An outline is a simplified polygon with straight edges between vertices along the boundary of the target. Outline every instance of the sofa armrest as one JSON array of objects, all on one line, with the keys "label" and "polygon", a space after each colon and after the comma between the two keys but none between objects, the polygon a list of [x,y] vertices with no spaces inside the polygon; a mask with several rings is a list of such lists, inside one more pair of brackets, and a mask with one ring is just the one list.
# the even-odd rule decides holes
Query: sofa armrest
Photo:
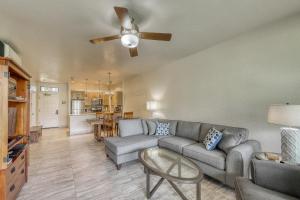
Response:
[{"label": "sofa armrest", "polygon": [[253,153],[261,151],[261,146],[259,142],[254,140],[249,140],[231,149],[227,155],[226,160],[226,183],[231,186],[233,187],[234,185],[235,178],[238,176],[245,177],[249,177],[249,167],[251,159],[252,159]]},{"label": "sofa armrest", "polygon": [[251,163],[252,174],[253,182],[258,185],[265,188],[286,194],[296,197],[300,198],[300,167],[295,165],[285,164],[281,163],[277,163],[273,161],[268,161],[253,159]]},{"label": "sofa armrest", "polygon": [[235,181],[235,189],[236,199],[239,200],[244,200],[246,195],[244,191],[244,188],[249,188],[253,183],[247,178],[241,177],[237,177]]}]

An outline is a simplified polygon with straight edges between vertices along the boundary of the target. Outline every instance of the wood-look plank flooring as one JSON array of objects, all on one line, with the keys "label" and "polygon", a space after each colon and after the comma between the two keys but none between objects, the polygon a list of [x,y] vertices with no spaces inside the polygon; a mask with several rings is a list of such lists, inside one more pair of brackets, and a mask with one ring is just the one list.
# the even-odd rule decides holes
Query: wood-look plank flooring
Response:
[{"label": "wood-look plank flooring", "polygon": [[[142,200],[146,199],[145,194],[145,182],[146,178],[142,166],[139,162],[132,162],[122,167],[120,171],[116,170],[115,166],[110,159],[106,158],[103,143],[96,142],[93,138],[93,135],[84,135],[69,137],[67,135],[67,129],[45,129],[42,138],[39,143],[30,145],[30,158],[29,179],[23,188],[17,200]],[[223,185],[208,178],[202,181],[202,200],[235,200],[234,191]],[[180,200],[180,198],[168,183],[164,182],[151,199],[155,200]],[[195,189],[194,185],[184,185],[180,184],[180,186],[189,199],[195,199]],[[159,179],[153,177],[152,184]]]}]

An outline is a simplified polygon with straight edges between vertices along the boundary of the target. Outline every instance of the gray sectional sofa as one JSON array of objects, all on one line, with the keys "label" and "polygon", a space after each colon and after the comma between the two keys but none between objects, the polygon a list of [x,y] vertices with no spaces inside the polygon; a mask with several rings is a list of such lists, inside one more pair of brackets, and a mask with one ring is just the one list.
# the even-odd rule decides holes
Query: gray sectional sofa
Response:
[{"label": "gray sectional sofa", "polygon": [[[112,137],[104,139],[106,153],[109,158],[111,158],[119,169],[123,163],[138,159],[138,152],[142,149],[159,146],[176,152],[189,158],[199,165],[205,174],[218,180],[227,185],[234,187],[235,178],[239,176],[248,177],[248,168],[253,153],[260,151],[260,146],[259,142],[252,140],[248,140],[248,130],[243,128],[239,128],[220,125],[197,122],[193,122],[174,120],[164,120],[158,119],[152,120],[135,119],[131,120],[120,120],[119,125],[119,137]],[[209,152],[202,143],[209,129],[213,127],[220,131],[226,131],[239,136],[242,140],[240,144],[230,149],[227,153],[217,149]],[[156,121],[168,122],[170,125],[170,136],[155,136]]]}]

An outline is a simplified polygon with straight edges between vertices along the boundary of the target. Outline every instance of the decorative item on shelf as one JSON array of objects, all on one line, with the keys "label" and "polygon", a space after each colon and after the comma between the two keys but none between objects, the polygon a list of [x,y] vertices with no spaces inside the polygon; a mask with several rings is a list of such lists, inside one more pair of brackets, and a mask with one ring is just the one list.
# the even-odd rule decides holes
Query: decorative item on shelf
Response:
[{"label": "decorative item on shelf", "polygon": [[271,123],[286,126],[281,128],[281,142],[282,160],[286,162],[295,163],[300,163],[300,130],[296,127],[300,127],[300,105],[291,105],[287,103],[288,104],[282,105],[271,105],[269,109],[268,116],[268,122]]},{"label": "decorative item on shelf", "polygon": [[8,98],[14,98],[16,97],[17,83],[15,79],[11,77],[9,78],[8,89]]},{"label": "decorative item on shelf", "polygon": [[15,135],[16,129],[17,113],[17,108],[15,107],[9,107],[8,110],[8,136],[12,136]]},{"label": "decorative item on shelf", "polygon": [[147,100],[146,105],[147,110],[152,111],[159,109],[158,108],[158,102],[156,101],[148,101]]}]

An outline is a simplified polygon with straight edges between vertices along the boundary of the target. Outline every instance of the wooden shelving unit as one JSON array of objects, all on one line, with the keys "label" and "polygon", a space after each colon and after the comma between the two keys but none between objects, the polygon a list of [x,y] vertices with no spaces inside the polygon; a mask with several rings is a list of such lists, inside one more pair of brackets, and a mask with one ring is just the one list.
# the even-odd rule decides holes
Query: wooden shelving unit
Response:
[{"label": "wooden shelving unit", "polygon": [[[0,57],[0,124],[0,200],[15,200],[22,187],[27,180],[28,172],[29,144],[28,146],[29,126],[29,106],[30,94],[29,89],[31,76],[19,66],[15,62],[8,58]],[[9,77],[13,78],[16,82],[16,96],[23,98],[20,99],[13,99],[8,97],[8,90],[9,82],[8,84]],[[10,107],[16,110],[16,119],[15,128],[9,136],[9,123],[11,123],[8,118],[8,111]]]}]

